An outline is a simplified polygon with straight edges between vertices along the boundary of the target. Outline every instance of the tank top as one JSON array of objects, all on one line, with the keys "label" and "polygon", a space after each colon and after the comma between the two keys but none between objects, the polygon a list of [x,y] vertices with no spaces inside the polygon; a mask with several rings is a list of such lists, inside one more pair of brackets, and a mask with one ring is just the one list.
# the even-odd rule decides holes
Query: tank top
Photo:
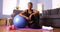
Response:
[{"label": "tank top", "polygon": [[[27,12],[29,11],[27,10],[26,9],[25,16],[29,17],[31,14]],[[32,12],[33,14],[33,9]]]}]

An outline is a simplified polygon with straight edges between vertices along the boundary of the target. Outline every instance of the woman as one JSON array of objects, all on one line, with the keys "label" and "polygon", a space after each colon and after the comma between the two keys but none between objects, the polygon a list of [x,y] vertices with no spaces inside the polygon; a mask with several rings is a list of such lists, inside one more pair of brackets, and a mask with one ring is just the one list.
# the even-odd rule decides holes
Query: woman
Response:
[{"label": "woman", "polygon": [[[37,28],[39,27],[39,23],[38,25],[34,20],[34,15],[38,14],[40,13],[36,10],[32,9],[33,5],[30,1],[28,4],[28,9],[27,9],[24,11],[20,13],[20,15],[28,20],[28,25],[27,26],[31,28]],[[38,27],[36,27],[36,26],[37,26]]]}]

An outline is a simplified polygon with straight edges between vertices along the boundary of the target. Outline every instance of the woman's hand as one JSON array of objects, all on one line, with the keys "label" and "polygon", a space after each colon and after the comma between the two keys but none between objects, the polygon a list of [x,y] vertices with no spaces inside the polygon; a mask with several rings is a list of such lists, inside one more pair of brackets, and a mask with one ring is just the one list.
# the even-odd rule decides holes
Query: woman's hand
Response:
[{"label": "woman's hand", "polygon": [[24,17],[29,21],[31,21],[29,17]]},{"label": "woman's hand", "polygon": [[28,17],[24,17],[30,22],[28,23],[32,23],[31,19]]},{"label": "woman's hand", "polygon": [[29,21],[30,19],[29,23],[32,23],[33,22],[32,18],[33,14],[32,13],[29,17]]},{"label": "woman's hand", "polygon": [[29,17],[24,17],[28,20],[29,20]]},{"label": "woman's hand", "polygon": [[29,17],[30,21],[31,19],[31,14]]}]

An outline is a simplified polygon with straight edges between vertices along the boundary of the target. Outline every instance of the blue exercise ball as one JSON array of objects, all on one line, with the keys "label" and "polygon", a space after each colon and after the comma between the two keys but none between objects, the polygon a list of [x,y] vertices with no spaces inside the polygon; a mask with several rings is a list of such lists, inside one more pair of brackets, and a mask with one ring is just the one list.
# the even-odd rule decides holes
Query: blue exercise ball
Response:
[{"label": "blue exercise ball", "polygon": [[20,28],[25,28],[26,26],[27,20],[23,17],[19,15],[16,15],[13,20],[13,22],[15,26],[15,27]]}]

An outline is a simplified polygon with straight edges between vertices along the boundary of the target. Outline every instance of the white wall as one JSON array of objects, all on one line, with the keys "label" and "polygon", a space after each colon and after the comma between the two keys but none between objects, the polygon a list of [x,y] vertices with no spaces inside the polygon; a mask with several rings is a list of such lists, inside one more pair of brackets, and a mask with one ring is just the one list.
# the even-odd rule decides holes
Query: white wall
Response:
[{"label": "white wall", "polygon": [[3,11],[2,7],[3,8],[2,4],[3,6],[3,0],[0,0],[0,19],[2,16],[2,9]]},{"label": "white wall", "polygon": [[20,10],[25,10],[29,7],[27,7],[28,2],[30,2],[30,0],[20,0],[19,7],[20,5]]},{"label": "white wall", "polygon": [[31,0],[29,1],[33,3],[33,9],[37,9],[38,0]]},{"label": "white wall", "polygon": [[51,9],[52,9],[52,0],[38,0],[38,3],[42,3],[43,7],[44,5],[44,10]]}]

